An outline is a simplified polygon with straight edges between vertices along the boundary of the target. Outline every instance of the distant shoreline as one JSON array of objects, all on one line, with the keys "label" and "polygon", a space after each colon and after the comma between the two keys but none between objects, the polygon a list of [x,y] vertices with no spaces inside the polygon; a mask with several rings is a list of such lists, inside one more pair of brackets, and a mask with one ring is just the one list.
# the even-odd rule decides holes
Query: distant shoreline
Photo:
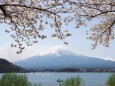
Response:
[{"label": "distant shoreline", "polygon": [[37,72],[55,72],[59,73],[63,72],[67,73],[65,72],[72,73],[70,72],[75,73],[73,72],[78,73],[101,73],[105,72],[112,73],[113,72],[114,73],[115,72],[115,68],[84,68],[80,69],[74,68],[66,68],[62,69],[43,69],[41,70],[29,69],[28,72],[34,72],[32,73]]}]

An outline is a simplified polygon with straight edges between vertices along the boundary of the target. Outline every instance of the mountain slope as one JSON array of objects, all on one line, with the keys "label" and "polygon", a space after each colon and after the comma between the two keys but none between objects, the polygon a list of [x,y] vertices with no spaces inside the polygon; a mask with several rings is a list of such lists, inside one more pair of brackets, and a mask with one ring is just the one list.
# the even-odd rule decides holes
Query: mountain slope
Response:
[{"label": "mountain slope", "polygon": [[9,72],[25,72],[26,70],[20,67],[15,65],[4,59],[1,59],[0,57],[0,73]]},{"label": "mountain slope", "polygon": [[114,61],[110,61],[96,58],[90,57],[85,56],[78,53],[74,53],[68,49],[67,49],[63,47],[53,47],[55,48],[48,49],[47,52],[45,50],[42,54],[41,52],[40,54],[29,58],[18,62],[16,62],[14,63],[22,67],[32,69],[51,69],[66,68],[115,68],[115,63]]}]

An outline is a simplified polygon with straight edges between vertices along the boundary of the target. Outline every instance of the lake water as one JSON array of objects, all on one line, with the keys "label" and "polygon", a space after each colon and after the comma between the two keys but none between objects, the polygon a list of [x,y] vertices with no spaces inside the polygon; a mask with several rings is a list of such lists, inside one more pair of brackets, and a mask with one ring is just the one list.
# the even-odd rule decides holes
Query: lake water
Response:
[{"label": "lake water", "polygon": [[82,78],[82,80],[86,81],[85,82],[85,86],[106,86],[106,82],[108,77],[109,77],[110,73],[27,73],[28,79],[33,83],[35,83],[39,84],[40,83],[45,86],[59,86],[59,83],[56,81],[59,79],[64,80],[68,78],[75,77],[78,75]]},{"label": "lake water", "polygon": [[[35,83],[39,84],[40,83],[44,86],[59,86],[59,83],[56,81],[59,79],[64,80],[68,78],[75,77],[78,75],[82,78],[83,81],[85,81],[85,86],[106,86],[106,82],[110,74],[111,73],[28,73],[26,74],[29,80],[30,81],[34,84]],[[3,74],[0,74],[0,78],[2,75]]]}]

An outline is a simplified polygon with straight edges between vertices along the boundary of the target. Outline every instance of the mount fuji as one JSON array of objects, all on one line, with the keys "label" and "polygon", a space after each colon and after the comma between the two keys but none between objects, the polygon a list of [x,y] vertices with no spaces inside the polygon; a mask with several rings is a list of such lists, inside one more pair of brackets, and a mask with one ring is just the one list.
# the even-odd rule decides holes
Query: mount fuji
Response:
[{"label": "mount fuji", "polygon": [[77,53],[75,53],[66,47],[60,46],[55,46],[51,48],[44,51],[39,54],[26,59],[21,61],[15,62],[15,64],[24,68],[29,69],[54,69],[69,68],[115,68],[115,61],[106,60],[92,57],[85,56],[81,54]]}]

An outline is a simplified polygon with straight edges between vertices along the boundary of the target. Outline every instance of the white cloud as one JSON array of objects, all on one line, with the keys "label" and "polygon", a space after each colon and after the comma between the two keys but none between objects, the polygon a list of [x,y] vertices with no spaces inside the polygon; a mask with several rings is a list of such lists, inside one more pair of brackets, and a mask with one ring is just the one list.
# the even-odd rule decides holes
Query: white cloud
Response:
[{"label": "white cloud", "polygon": [[40,45],[36,44],[38,45],[29,46],[31,47],[26,47],[22,53],[20,54],[16,54],[16,48],[11,48],[10,45],[11,44],[8,45],[0,46],[0,58],[3,58],[9,60],[7,61],[12,61],[12,62],[21,60],[34,56],[39,54],[45,51],[50,48],[55,47],[55,48],[59,47],[57,48],[64,47],[64,45],[58,45],[52,46]]},{"label": "white cloud", "polygon": [[16,49],[15,48],[11,48],[10,45],[3,45],[5,46],[0,46],[0,58],[2,58],[6,59],[10,61],[16,61],[28,58],[32,56],[36,55],[42,51],[48,48],[46,47],[48,46],[39,45],[35,45],[30,47],[26,47],[24,51],[22,51],[24,52],[20,54],[16,54]]},{"label": "white cloud", "polygon": [[[23,52],[24,53],[18,54],[16,54],[16,49],[15,48],[11,48],[10,45],[11,44],[7,45],[0,46],[0,58],[2,58],[6,59],[10,61],[14,61],[12,62],[22,60],[36,55],[40,54],[40,53],[45,51],[50,48],[54,47],[54,46],[50,46],[46,45],[48,46],[44,45],[37,45],[39,44],[35,45],[34,45],[30,47],[26,47]],[[113,58],[109,56],[105,58],[104,59],[104,60],[108,60],[115,61],[115,58]],[[55,44],[55,48],[66,47],[64,45],[56,45]],[[72,50],[75,51],[77,50]]]}]

